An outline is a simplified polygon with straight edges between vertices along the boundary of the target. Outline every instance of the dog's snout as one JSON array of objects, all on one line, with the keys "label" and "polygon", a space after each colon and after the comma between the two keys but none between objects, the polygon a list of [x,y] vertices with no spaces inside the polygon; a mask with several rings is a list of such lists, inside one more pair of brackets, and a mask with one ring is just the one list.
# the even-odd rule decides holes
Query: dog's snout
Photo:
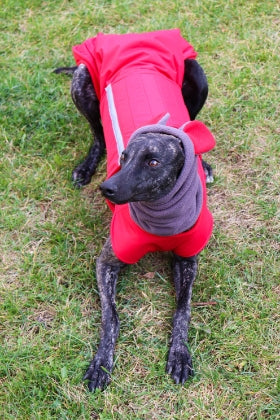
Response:
[{"label": "dog's snout", "polygon": [[103,196],[113,203],[116,204],[123,204],[129,201],[130,197],[130,190],[124,182],[122,176],[120,179],[119,172],[112,177],[103,182],[100,186],[100,190],[101,190]]},{"label": "dog's snout", "polygon": [[113,198],[117,191],[117,189],[116,185],[112,185],[112,184],[105,181],[100,185],[100,189],[103,195],[108,198]]}]

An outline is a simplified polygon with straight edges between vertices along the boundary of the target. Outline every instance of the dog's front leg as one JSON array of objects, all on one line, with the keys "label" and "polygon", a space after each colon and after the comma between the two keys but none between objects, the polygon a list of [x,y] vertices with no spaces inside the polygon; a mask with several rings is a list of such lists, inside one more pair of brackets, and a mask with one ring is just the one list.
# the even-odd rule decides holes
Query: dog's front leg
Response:
[{"label": "dog's front leg", "polygon": [[191,356],[188,347],[188,330],[190,319],[190,310],[192,290],[193,283],[196,276],[198,263],[197,256],[186,258],[180,257],[174,254],[174,264],[173,271],[176,294],[177,308],[173,320],[173,327],[170,347],[166,369],[176,383],[184,383],[188,378],[194,374],[192,366]]},{"label": "dog's front leg", "polygon": [[116,289],[116,283],[120,269],[125,266],[115,255],[112,249],[110,237],[108,238],[104,246],[100,256],[97,261],[96,268],[98,287],[100,295],[102,314],[100,341],[97,352],[86,373],[84,378],[89,380],[88,386],[90,391],[93,391],[97,388],[103,389],[110,381],[110,374],[113,368],[113,359],[115,346],[119,331],[119,321],[115,303]]}]

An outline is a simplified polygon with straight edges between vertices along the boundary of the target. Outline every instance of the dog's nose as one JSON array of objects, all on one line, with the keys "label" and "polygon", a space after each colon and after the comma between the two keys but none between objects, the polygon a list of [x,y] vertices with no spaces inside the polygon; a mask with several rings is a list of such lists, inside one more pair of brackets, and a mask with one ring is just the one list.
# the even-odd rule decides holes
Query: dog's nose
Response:
[{"label": "dog's nose", "polygon": [[100,185],[100,189],[103,195],[107,198],[113,198],[115,194],[117,189],[116,186],[110,185],[109,186],[107,180]]}]

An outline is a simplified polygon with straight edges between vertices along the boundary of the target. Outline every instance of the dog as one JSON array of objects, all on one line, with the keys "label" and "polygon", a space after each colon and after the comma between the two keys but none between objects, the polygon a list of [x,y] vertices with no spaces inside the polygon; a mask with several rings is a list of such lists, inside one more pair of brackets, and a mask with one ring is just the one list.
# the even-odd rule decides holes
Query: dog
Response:
[{"label": "dog", "polygon": [[190,44],[182,38],[178,29],[139,34],[109,35],[99,34],[72,49],[78,66],[57,68],[55,73],[68,73],[72,75],[71,93],[73,101],[79,111],[89,122],[94,140],[87,156],[73,171],[72,178],[75,185],[81,187],[89,183],[100,159],[107,147],[107,178],[99,187],[113,213],[111,232],[96,263],[96,274],[101,303],[102,317],[99,348],[84,377],[88,382],[89,390],[104,389],[109,383],[113,365],[114,350],[120,328],[115,299],[118,274],[127,264],[135,263],[148,252],[173,251],[173,274],[177,303],[167,360],[166,370],[177,384],[184,384],[194,373],[188,342],[192,288],[197,273],[199,252],[204,248],[211,235],[213,224],[212,216],[206,205],[206,192],[205,181],[211,182],[213,178],[212,167],[202,160],[201,155],[214,147],[215,141],[209,130],[195,118],[205,103],[208,93],[207,79],[203,70],[196,60],[196,53]]}]

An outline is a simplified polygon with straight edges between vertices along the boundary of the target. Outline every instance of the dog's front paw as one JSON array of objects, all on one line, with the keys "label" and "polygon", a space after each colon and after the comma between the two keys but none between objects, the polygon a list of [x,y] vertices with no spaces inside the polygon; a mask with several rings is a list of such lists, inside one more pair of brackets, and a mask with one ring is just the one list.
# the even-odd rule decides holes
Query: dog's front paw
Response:
[{"label": "dog's front paw", "polygon": [[75,187],[79,188],[86,185],[90,183],[91,179],[93,174],[92,173],[89,169],[87,165],[83,164],[85,163],[83,162],[74,169],[72,173],[72,180],[75,186]]},{"label": "dog's front paw", "polygon": [[98,355],[97,354],[90,364],[90,365],[84,376],[83,380],[89,380],[88,385],[89,391],[94,392],[97,388],[102,390],[110,383],[111,379],[110,374],[112,370],[113,364],[109,362],[106,358],[103,358]]},{"label": "dog's front paw", "polygon": [[190,377],[194,375],[194,371],[192,366],[192,362],[190,354],[185,344],[183,343],[177,344],[177,345],[173,343],[170,348],[166,368],[167,373],[171,375],[176,384],[183,383]]}]

